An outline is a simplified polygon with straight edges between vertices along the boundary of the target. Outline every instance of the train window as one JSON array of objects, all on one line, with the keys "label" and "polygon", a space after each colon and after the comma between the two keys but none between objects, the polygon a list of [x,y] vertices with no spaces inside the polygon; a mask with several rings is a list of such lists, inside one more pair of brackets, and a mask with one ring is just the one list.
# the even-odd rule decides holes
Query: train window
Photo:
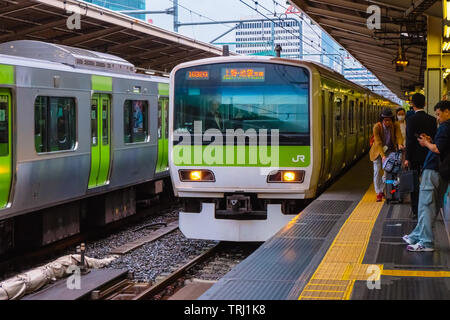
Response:
[{"label": "train window", "polygon": [[342,100],[341,98],[337,98],[336,100],[335,98],[334,110],[335,108],[335,120],[336,130],[336,134],[339,138],[343,133],[342,122],[343,119],[342,114]]},{"label": "train window", "polygon": [[59,151],[68,150],[74,150],[76,139],[76,107],[75,98],[38,96],[35,101],[35,148],[38,153]]},{"label": "train window", "polygon": [[169,112],[168,108],[169,108],[168,98],[167,101],[166,105],[164,109],[165,119],[165,138],[167,139],[169,135],[168,131],[169,125]]},{"label": "train window", "polygon": [[9,96],[7,95],[0,95],[0,156],[5,156],[9,154],[9,146],[8,142],[9,134],[8,118],[9,110]]},{"label": "train window", "polygon": [[354,134],[355,132],[355,102],[352,100],[350,100],[349,107],[348,120],[349,124],[349,128],[350,134]]},{"label": "train window", "polygon": [[162,112],[163,106],[163,102],[161,98],[159,98],[158,103],[158,139],[162,138],[162,116],[163,116]]},{"label": "train window", "polygon": [[[200,124],[203,130],[214,129],[226,134],[234,130],[279,130],[281,144],[299,143],[306,145],[310,143],[309,108],[310,98],[309,73],[305,68],[285,65],[255,62],[237,62],[224,64],[213,64],[200,67],[193,67],[179,70],[175,75],[175,92],[173,116],[174,131],[194,133],[195,124]],[[190,75],[195,74],[195,78]],[[201,73],[201,77],[196,76]]]},{"label": "train window", "polygon": [[109,130],[108,126],[109,122],[109,100],[107,99],[103,99],[102,102],[102,144],[104,145],[108,145],[109,141]]},{"label": "train window", "polygon": [[92,99],[91,102],[91,135],[92,139],[91,143],[94,147],[95,146],[98,144],[98,128],[97,113],[97,109],[98,103],[97,99]]},{"label": "train window", "polygon": [[126,100],[124,104],[124,143],[131,143],[146,142],[148,137],[148,102],[141,100]]},{"label": "train window", "polygon": [[365,124],[364,121],[364,116],[365,112],[364,103],[361,101],[359,104],[358,113],[359,111],[359,131],[362,132],[364,131]]}]

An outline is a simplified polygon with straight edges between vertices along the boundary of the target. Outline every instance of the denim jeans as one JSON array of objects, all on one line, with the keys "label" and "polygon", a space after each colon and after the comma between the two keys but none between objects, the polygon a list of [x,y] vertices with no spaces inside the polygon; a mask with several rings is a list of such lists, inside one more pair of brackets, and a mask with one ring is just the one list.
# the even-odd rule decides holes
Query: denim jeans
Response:
[{"label": "denim jeans", "polygon": [[413,243],[418,243],[425,247],[432,248],[433,246],[433,238],[432,225],[433,219],[438,213],[441,207],[445,191],[448,184],[440,177],[438,171],[427,169],[423,170],[420,187],[418,209],[418,221],[416,227],[409,236]]},{"label": "denim jeans", "polygon": [[380,174],[380,172],[382,169],[382,160],[380,156],[373,162],[374,177],[373,175],[374,186],[376,194],[378,194],[384,192],[384,183],[383,178]]}]

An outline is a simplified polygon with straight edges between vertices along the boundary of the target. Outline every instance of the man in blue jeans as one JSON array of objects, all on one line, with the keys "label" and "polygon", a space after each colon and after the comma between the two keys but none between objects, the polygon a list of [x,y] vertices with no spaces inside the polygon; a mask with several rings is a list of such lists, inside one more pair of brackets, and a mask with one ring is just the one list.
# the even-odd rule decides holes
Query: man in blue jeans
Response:
[{"label": "man in blue jeans", "polygon": [[439,159],[441,155],[443,159],[450,151],[450,101],[440,101],[434,108],[439,125],[439,127],[433,141],[425,134],[421,134],[418,140],[421,146],[427,147],[429,150],[424,162],[420,188],[418,208],[418,222],[416,227],[411,234],[403,236],[403,240],[408,243],[407,251],[426,252],[434,251],[432,225],[433,218],[439,212],[448,183],[442,179],[439,173]]}]

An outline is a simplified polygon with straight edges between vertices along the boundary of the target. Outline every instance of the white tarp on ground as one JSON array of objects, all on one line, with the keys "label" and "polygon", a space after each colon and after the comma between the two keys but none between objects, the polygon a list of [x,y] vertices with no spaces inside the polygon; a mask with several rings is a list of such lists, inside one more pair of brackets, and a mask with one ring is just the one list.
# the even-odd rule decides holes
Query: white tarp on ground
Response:
[{"label": "white tarp on ground", "polygon": [[[50,263],[8,279],[0,283],[0,300],[8,300],[19,299],[25,295],[33,292],[41,288],[45,285],[58,279],[71,275],[73,271],[72,267],[68,270],[69,266],[77,266],[80,262],[80,257],[79,253],[74,255],[68,255],[61,257]],[[87,268],[102,268],[112,262],[118,256],[112,256],[102,259],[98,259],[85,257],[85,264]]]}]

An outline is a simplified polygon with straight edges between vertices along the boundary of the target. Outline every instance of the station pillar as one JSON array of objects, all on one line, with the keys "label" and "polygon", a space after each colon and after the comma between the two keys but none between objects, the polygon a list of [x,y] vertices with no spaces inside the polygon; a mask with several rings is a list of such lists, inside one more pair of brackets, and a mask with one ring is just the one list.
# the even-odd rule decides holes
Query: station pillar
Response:
[{"label": "station pillar", "polygon": [[446,24],[450,26],[450,18],[447,14],[447,6],[449,5],[447,0],[442,0],[443,10],[443,19],[428,16],[427,39],[427,68],[424,74],[426,102],[427,100],[426,111],[434,116],[434,107],[437,102],[443,99],[450,99],[450,34],[447,30]]}]

